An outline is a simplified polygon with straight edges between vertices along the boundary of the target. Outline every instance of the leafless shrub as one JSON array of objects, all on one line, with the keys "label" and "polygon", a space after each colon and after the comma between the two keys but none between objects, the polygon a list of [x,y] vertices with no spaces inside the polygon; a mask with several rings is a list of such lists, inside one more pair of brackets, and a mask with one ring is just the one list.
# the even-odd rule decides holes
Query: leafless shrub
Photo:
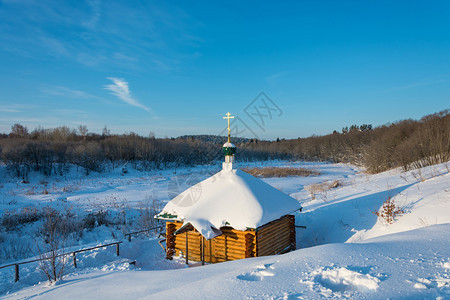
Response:
[{"label": "leafless shrub", "polygon": [[44,242],[37,243],[37,248],[41,261],[39,261],[39,268],[47,277],[50,282],[55,282],[63,278],[65,266],[67,262],[67,258],[63,255],[64,249],[65,234],[61,229],[61,223],[64,218],[63,214],[51,208],[45,208],[45,215],[41,229],[41,234]]},{"label": "leafless shrub", "polygon": [[84,228],[91,230],[96,227],[104,225],[108,226],[113,224],[110,217],[110,213],[108,211],[104,210],[98,210],[100,211],[90,213],[84,217],[83,221],[82,222],[84,226]]},{"label": "leafless shrub", "polygon": [[267,167],[261,168],[255,167],[253,168],[242,168],[243,171],[257,177],[261,177],[265,178],[270,177],[277,177],[300,176],[305,176],[303,177],[312,176],[317,176],[321,174],[318,171],[310,169],[300,168],[294,168],[272,167]]},{"label": "leafless shrub", "polygon": [[389,224],[392,224],[396,218],[404,214],[404,210],[394,203],[393,199],[389,196],[383,203],[382,207],[377,211],[373,211],[372,213],[373,213],[384,220]]},{"label": "leafless shrub", "polygon": [[142,229],[146,229],[151,228],[157,226],[157,220],[153,217],[161,210],[160,203],[157,198],[153,198],[143,202],[139,202],[138,205],[139,215],[137,220],[137,224],[138,228]]},{"label": "leafless shrub", "polygon": [[18,210],[8,211],[10,210],[5,210],[1,219],[1,224],[4,230],[8,231],[13,230],[20,226],[40,220],[43,216],[43,212],[34,207],[23,207]]}]

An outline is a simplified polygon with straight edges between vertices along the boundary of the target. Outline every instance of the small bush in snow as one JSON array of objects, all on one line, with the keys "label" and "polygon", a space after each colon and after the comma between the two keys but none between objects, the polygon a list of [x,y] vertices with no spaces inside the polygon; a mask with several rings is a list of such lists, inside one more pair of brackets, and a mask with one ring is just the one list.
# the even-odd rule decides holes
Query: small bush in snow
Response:
[{"label": "small bush in snow", "polygon": [[[154,199],[143,202],[139,202],[138,205],[139,217],[138,215],[137,224],[138,228],[143,230],[144,229],[152,228],[158,225],[156,221],[158,220],[153,217],[161,210],[160,204],[158,200],[154,198]],[[147,232],[148,236],[149,232]]]},{"label": "small bush in snow", "polygon": [[43,212],[34,207],[23,207],[15,212],[15,210],[11,211],[7,210],[5,211],[1,220],[1,225],[6,231],[13,230],[22,225],[30,223],[35,222],[42,218]]},{"label": "small bush in snow", "polygon": [[372,212],[380,218],[384,219],[388,224],[392,224],[396,218],[404,214],[404,210],[402,209],[394,203],[393,199],[389,196],[384,202],[382,206],[379,211]]},{"label": "small bush in snow", "polygon": [[113,223],[110,219],[110,214],[105,210],[99,210],[99,211],[91,213],[90,213],[84,218],[82,223],[83,223],[84,228],[91,230],[96,227],[104,225],[109,226],[107,225],[112,225]]}]

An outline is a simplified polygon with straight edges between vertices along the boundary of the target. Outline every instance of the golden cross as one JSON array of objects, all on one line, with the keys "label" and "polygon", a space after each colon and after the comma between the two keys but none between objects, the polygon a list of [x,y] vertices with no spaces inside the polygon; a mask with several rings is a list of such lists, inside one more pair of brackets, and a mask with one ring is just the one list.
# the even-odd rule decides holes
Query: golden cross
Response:
[{"label": "golden cross", "polygon": [[228,142],[230,142],[230,131],[231,133],[230,124],[230,119],[235,118],[233,115],[232,117],[229,111],[226,115],[227,115],[227,117],[223,117],[223,119],[228,119]]}]

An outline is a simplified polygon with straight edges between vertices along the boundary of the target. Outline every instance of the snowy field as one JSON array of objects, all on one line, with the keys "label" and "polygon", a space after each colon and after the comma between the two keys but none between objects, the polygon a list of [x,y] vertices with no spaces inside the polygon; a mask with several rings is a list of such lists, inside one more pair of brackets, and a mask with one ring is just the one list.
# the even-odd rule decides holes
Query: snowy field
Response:
[{"label": "snowy field", "polygon": [[[64,280],[54,285],[47,284],[36,263],[21,266],[20,282],[14,283],[14,268],[0,269],[0,297],[8,299],[98,299],[135,299],[140,298],[163,299],[175,298],[188,299],[300,299],[323,298],[380,299],[450,299],[450,163],[405,172],[394,170],[374,175],[367,175],[357,167],[343,164],[272,162],[262,165],[310,168],[320,172],[320,176],[306,177],[264,178],[266,182],[297,199],[304,209],[296,215],[296,224],[307,228],[297,228],[297,250],[287,254],[236,261],[204,266],[195,263],[185,266],[182,259],[167,261],[156,236],[134,238],[130,243],[123,237],[124,228],[119,226],[98,226],[83,233],[82,237],[72,241],[70,250],[88,247],[118,240],[122,241],[120,257],[116,256],[113,247],[78,254],[78,269],[68,263]],[[188,187],[218,171],[218,165],[143,173],[131,170],[123,176],[120,171],[86,177],[73,170],[71,174],[63,178],[34,177],[27,185],[7,176],[5,168],[1,168],[0,209],[2,216],[25,208],[51,206],[60,210],[73,210],[78,216],[101,210],[109,211],[112,219],[126,214],[130,218],[138,216],[139,207],[155,202],[161,205]],[[374,214],[389,197],[405,212],[389,225]],[[2,247],[7,247],[9,243],[26,242],[35,238],[29,235],[37,225],[29,224],[19,228],[15,238],[13,233],[4,234]],[[0,256],[1,266],[15,260]],[[136,259],[136,265],[128,264]]]}]

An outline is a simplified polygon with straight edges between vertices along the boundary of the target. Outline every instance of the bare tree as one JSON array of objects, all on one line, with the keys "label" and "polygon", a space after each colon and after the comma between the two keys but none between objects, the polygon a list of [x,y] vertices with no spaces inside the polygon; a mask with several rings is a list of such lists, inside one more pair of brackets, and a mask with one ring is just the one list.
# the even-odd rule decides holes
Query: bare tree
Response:
[{"label": "bare tree", "polygon": [[27,127],[17,123],[11,127],[11,136],[15,137],[19,137],[23,138],[28,136],[28,131]]},{"label": "bare tree", "polygon": [[62,280],[67,259],[64,255],[64,233],[61,227],[61,223],[63,223],[63,215],[59,212],[51,208],[47,207],[44,210],[44,220],[42,225],[41,232],[44,242],[40,244],[38,242],[37,246],[40,259],[39,264],[40,269],[47,277],[50,282],[55,282],[59,280]]},{"label": "bare tree", "polygon": [[80,125],[78,128],[79,131],[81,136],[82,136],[84,141],[86,140],[86,136],[88,132],[87,126],[85,125]]}]

